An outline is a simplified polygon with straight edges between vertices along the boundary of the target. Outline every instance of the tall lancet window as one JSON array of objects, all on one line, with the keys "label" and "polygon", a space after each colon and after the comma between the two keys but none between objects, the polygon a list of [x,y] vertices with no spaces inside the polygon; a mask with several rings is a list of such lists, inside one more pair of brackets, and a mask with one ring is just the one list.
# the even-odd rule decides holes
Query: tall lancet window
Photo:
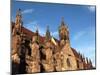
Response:
[{"label": "tall lancet window", "polygon": [[71,64],[69,58],[67,58],[67,66],[70,67],[71,67]]}]

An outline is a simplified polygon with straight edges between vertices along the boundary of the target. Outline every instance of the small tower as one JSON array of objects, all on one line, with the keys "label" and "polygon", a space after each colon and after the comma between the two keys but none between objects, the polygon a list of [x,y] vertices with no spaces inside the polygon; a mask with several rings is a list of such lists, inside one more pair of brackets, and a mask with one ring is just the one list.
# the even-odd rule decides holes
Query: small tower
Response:
[{"label": "small tower", "polygon": [[64,22],[64,18],[62,16],[61,26],[60,24],[59,30],[59,34],[60,40],[69,40],[69,32],[68,28],[65,24]]},{"label": "small tower", "polygon": [[39,44],[39,34],[38,27],[36,27],[36,39]]},{"label": "small tower", "polygon": [[92,64],[91,58],[89,61],[90,64]]},{"label": "small tower", "polygon": [[80,54],[80,58],[82,62],[83,61],[82,54]]},{"label": "small tower", "polygon": [[17,35],[21,34],[22,30],[21,32],[22,23],[23,24],[22,20],[21,9],[18,9],[16,14],[16,18],[14,27],[13,31],[13,35],[17,34]]},{"label": "small tower", "polygon": [[88,65],[89,62],[87,56],[86,58],[86,62]]},{"label": "small tower", "polygon": [[34,43],[35,42],[39,44],[39,33],[37,25],[36,28],[35,35],[32,36],[32,42]]},{"label": "small tower", "polygon": [[93,68],[92,62],[91,59],[89,61],[90,69]]},{"label": "small tower", "polygon": [[85,58],[83,54],[82,56],[82,60],[85,64]]},{"label": "small tower", "polygon": [[[77,61],[75,57],[74,53],[70,45],[69,35],[69,31],[67,26],[64,21],[64,19],[62,16],[61,26],[60,24],[59,31],[59,38],[60,38],[59,42],[59,46],[61,57],[61,69],[62,71],[67,70],[76,70],[77,68]],[[74,65],[73,66],[73,64],[74,64]]]},{"label": "small tower", "polygon": [[87,58],[83,56],[83,63],[84,69],[87,69],[88,68],[87,63]]},{"label": "small tower", "polygon": [[15,24],[16,22],[16,24],[20,23],[22,18],[21,13],[21,9],[18,9],[17,11],[16,18]]},{"label": "small tower", "polygon": [[47,41],[49,41],[51,39],[51,35],[49,30],[49,26],[47,26],[46,35],[45,34],[46,40]]}]

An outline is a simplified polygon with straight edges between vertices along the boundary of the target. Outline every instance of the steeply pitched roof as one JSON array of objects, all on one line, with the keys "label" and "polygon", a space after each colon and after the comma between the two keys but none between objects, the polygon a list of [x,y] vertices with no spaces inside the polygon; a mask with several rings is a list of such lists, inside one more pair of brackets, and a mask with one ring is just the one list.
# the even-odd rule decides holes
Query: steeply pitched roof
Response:
[{"label": "steeply pitched roof", "polygon": [[79,55],[75,49],[73,48],[71,48],[74,54],[78,59]]}]

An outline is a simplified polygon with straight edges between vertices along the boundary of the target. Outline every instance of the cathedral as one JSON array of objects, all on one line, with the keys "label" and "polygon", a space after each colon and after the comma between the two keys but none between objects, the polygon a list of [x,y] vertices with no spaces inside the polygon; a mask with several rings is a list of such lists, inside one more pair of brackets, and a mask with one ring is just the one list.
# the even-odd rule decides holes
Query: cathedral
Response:
[{"label": "cathedral", "polygon": [[39,31],[37,27],[36,32],[33,32],[24,27],[23,28],[23,23],[22,18],[21,9],[19,9],[16,14],[16,18],[15,22],[12,22],[11,25],[12,28],[11,33],[12,40],[11,43],[11,58],[12,74],[30,74],[34,73],[51,72],[58,72],[74,70],[86,70],[93,69],[93,66],[91,60],[86,57],[82,54],[78,52],[73,48],[71,47],[70,43],[69,32],[68,25],[65,24],[64,19],[65,18],[62,18],[60,26],[58,27],[59,39],[59,40],[51,36],[49,28],[49,26],[48,25],[46,31],[45,36],[41,36],[39,33]]}]

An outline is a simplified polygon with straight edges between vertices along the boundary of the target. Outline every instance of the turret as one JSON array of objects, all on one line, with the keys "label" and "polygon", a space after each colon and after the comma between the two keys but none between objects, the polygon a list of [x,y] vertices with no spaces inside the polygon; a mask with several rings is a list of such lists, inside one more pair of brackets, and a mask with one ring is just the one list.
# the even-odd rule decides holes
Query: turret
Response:
[{"label": "turret", "polygon": [[16,35],[20,35],[22,31],[21,28],[23,24],[22,20],[21,9],[18,9],[16,14],[16,18],[14,27],[13,31],[13,35],[18,34]]},{"label": "turret", "polygon": [[16,15],[16,19],[15,23],[17,24],[23,21],[20,20],[22,20],[21,9],[18,9]]},{"label": "turret", "polygon": [[89,62],[90,68],[93,68],[92,62],[90,58]]},{"label": "turret", "polygon": [[64,22],[64,18],[62,18],[61,24],[59,28],[59,34],[60,40],[69,40],[69,30],[67,26],[66,26]]},{"label": "turret", "polygon": [[39,35],[38,26],[36,29],[36,39],[39,44]]},{"label": "turret", "polygon": [[86,62],[88,65],[89,62],[87,56],[86,58]]},{"label": "turret", "polygon": [[51,35],[49,30],[49,26],[47,26],[46,35],[45,34],[46,40],[47,41],[49,41],[51,39]]}]

